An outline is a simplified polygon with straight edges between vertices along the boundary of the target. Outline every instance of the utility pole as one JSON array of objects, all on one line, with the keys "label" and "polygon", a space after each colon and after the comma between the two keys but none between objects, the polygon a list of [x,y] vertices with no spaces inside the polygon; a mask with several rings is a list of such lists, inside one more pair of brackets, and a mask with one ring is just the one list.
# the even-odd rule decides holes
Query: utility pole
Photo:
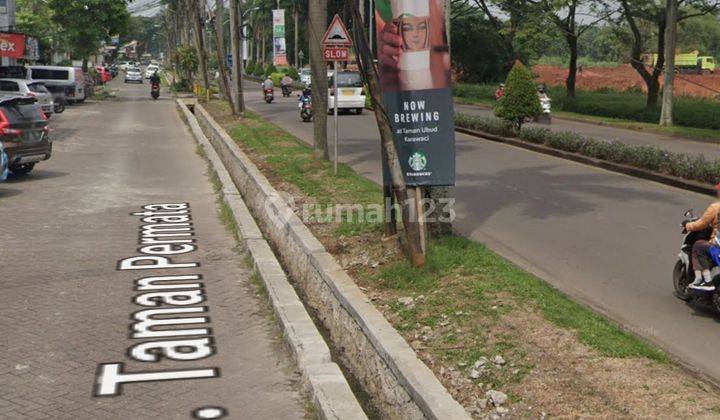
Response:
[{"label": "utility pole", "polygon": [[233,98],[234,108],[233,110],[235,115],[242,115],[245,111],[243,94],[242,89],[242,65],[243,55],[241,51],[242,42],[241,44],[240,34],[242,30],[242,26],[239,0],[230,0],[230,20],[231,42],[232,68],[232,83],[231,90]]},{"label": "utility pole", "polygon": [[665,45],[664,51],[665,59],[665,66],[664,81],[661,113],[659,125],[668,127],[673,125],[673,108],[674,86],[675,58],[675,53],[677,38],[678,0],[667,0],[666,12]]}]

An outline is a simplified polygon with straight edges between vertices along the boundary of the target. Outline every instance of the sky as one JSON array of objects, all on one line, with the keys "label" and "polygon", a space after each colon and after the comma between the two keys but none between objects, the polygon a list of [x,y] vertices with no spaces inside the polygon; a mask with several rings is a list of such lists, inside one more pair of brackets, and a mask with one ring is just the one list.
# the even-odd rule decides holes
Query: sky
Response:
[{"label": "sky", "polygon": [[131,14],[138,16],[143,16],[150,17],[155,15],[161,11],[160,0],[135,0],[127,7]]}]

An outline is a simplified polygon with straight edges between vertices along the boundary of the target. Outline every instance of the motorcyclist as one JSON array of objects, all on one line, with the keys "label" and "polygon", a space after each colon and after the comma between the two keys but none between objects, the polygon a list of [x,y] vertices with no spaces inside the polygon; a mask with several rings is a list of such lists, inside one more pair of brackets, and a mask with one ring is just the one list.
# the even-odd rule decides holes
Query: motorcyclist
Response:
[{"label": "motorcyclist", "polygon": [[292,83],[295,81],[289,75],[285,75],[281,80],[281,88],[288,87],[292,86]]},{"label": "motorcyclist", "polygon": [[262,83],[262,86],[263,90],[274,89],[274,84],[271,78],[268,76],[266,80]]},{"label": "motorcyclist", "polygon": [[160,84],[160,79],[158,71],[155,71],[150,77],[149,79],[151,84],[151,86],[158,85]]},{"label": "motorcyclist", "polygon": [[[687,287],[702,290],[714,290],[714,286],[712,286],[712,278],[710,270],[714,265],[713,259],[711,255],[711,249],[718,246],[718,217],[720,213],[720,201],[716,201],[710,205],[702,216],[696,221],[687,221],[683,222],[684,229],[688,232],[693,232],[702,231],[710,227],[713,229],[709,240],[699,240],[694,243],[691,254],[692,262],[695,277],[694,282]],[[715,188],[720,198],[720,184],[716,184]]]},{"label": "motorcyclist", "polygon": [[496,101],[499,101],[505,94],[505,84],[503,83],[501,83],[495,92],[494,97]]},{"label": "motorcyclist", "polygon": [[311,85],[308,83],[303,89],[302,93],[299,100],[301,103],[307,98],[311,97],[312,92]]}]

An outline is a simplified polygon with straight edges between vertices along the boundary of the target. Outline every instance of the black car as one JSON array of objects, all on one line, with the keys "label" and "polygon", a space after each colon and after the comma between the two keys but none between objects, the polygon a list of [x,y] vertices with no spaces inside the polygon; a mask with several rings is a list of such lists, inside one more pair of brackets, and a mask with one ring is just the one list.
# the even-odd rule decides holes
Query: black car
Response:
[{"label": "black car", "polygon": [[8,156],[9,169],[15,176],[29,173],[34,167],[36,163],[50,158],[52,153],[52,143],[49,138],[48,120],[34,98],[22,97],[1,97],[0,102],[0,141]]}]

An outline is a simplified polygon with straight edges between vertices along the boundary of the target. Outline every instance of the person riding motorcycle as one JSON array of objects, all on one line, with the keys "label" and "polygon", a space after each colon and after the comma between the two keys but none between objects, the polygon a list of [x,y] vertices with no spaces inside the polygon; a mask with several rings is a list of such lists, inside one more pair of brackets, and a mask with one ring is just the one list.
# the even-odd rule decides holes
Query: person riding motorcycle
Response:
[{"label": "person riding motorcycle", "polygon": [[288,86],[291,86],[294,81],[289,75],[285,75],[281,80],[281,88]]},{"label": "person riding motorcycle", "polygon": [[274,89],[274,84],[271,78],[270,77],[266,77],[268,78],[262,83],[262,86],[263,90]]},{"label": "person riding motorcycle", "polygon": [[304,103],[304,99],[311,97],[312,93],[311,85],[308,83],[303,89],[302,93],[299,99],[300,103]]},{"label": "person riding motorcycle", "polygon": [[155,71],[150,77],[149,79],[151,84],[151,86],[156,84],[159,85],[160,83],[160,79],[158,71]]},{"label": "person riding motorcycle", "polygon": [[[712,286],[712,277],[710,271],[715,264],[711,255],[711,248],[720,246],[717,241],[718,239],[718,217],[720,213],[720,201],[716,201],[710,205],[702,216],[697,221],[686,221],[682,223],[686,232],[695,232],[702,231],[710,227],[713,229],[709,240],[699,240],[694,243],[691,254],[693,268],[695,276],[693,283],[688,286],[690,288],[704,290],[714,290],[714,286]],[[714,186],[720,199],[720,183]]]}]

